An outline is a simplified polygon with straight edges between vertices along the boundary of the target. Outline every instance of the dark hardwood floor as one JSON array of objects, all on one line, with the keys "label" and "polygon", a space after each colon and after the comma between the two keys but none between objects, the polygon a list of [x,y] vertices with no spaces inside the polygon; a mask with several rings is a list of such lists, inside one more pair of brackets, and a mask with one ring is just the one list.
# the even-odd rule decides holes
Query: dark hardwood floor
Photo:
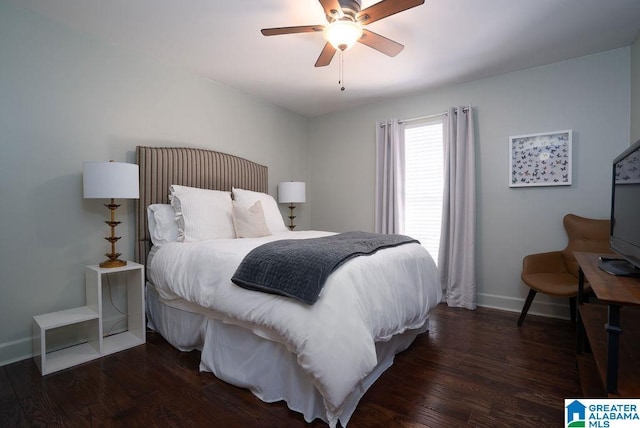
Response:
[{"label": "dark hardwood floor", "polygon": [[[475,311],[449,308],[442,305],[435,310],[429,334],[420,335],[410,348],[396,357],[396,362],[366,393],[349,423],[349,427],[560,427],[563,423],[564,398],[580,397],[579,379],[575,365],[575,326],[569,322],[529,315],[520,329],[515,326],[519,314],[481,308]],[[82,427],[86,426],[159,427],[326,427],[318,420],[306,425],[301,415],[288,410],[284,403],[264,404],[247,391],[217,380],[212,374],[198,372],[199,352],[178,352],[156,334],[150,333],[147,344],[44,377],[40,375],[32,359],[0,367],[0,427]]]}]

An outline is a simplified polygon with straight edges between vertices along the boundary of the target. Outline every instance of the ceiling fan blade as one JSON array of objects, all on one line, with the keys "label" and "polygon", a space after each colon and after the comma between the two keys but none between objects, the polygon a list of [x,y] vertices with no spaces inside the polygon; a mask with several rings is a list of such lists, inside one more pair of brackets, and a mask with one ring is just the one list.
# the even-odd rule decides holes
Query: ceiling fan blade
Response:
[{"label": "ceiling fan blade", "polygon": [[319,32],[324,30],[324,26],[320,25],[309,25],[305,26],[280,27],[263,29],[262,28],[261,33],[265,36],[270,36],[277,35],[298,33],[313,32]]},{"label": "ceiling fan blade", "polygon": [[393,57],[402,51],[404,47],[403,45],[385,37],[364,28],[362,37],[357,41],[387,55]]},{"label": "ceiling fan blade", "polygon": [[357,21],[364,25],[366,25],[389,16],[403,11],[423,4],[425,0],[383,0],[359,12],[356,16]]},{"label": "ceiling fan blade", "polygon": [[314,67],[321,67],[329,65],[332,59],[336,52],[336,50],[328,41],[324,47],[317,60]]},{"label": "ceiling fan blade", "polygon": [[327,17],[330,17],[334,19],[340,18],[343,15],[342,8],[338,0],[319,0],[319,1],[323,8]]}]

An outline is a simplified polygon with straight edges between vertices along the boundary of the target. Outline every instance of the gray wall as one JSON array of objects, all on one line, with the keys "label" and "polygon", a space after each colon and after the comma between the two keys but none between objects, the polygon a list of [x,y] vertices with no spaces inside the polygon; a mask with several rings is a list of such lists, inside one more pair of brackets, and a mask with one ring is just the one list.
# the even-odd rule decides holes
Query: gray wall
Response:
[{"label": "gray wall", "polygon": [[[0,206],[0,279],[0,364],[27,357],[31,352],[31,319],[33,315],[79,306],[84,303],[84,266],[102,261],[109,246],[103,238],[109,231],[103,222],[109,215],[101,200],[83,200],[82,195],[82,162],[90,160],[135,162],[135,145],[189,146],[219,150],[251,159],[269,167],[270,193],[275,196],[277,182],[292,180],[308,181],[307,162],[308,119],[232,89],[153,61],[143,55],[100,43],[61,27],[30,12],[0,3],[0,185],[3,202]],[[116,231],[122,238],[118,246],[125,259],[133,259],[134,229],[134,201],[123,201],[117,215],[123,222]],[[304,229],[310,224],[304,206],[297,208],[297,223]]]},{"label": "gray wall", "polygon": [[640,140],[640,32],[631,47],[631,143]]},{"label": "gray wall", "polygon": [[[312,205],[312,228],[341,231],[357,229],[372,231],[374,226],[375,121],[392,117],[410,118],[444,111],[450,106],[471,104],[475,109],[477,122],[478,244],[478,301],[480,305],[520,311],[528,289],[519,280],[522,259],[526,254],[563,248],[567,241],[561,222],[562,217],[569,212],[589,217],[609,217],[610,161],[629,144],[630,66],[630,48],[623,48],[558,63],[408,96],[314,119],[310,129],[311,184],[308,198]],[[508,136],[573,129],[573,186],[566,187],[508,188]],[[540,295],[530,312],[568,317],[567,302]]]}]

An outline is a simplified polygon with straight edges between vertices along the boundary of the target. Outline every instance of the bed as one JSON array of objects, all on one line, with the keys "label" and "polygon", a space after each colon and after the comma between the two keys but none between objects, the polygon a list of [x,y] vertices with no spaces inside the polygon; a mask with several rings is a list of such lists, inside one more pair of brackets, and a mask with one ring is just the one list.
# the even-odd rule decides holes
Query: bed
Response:
[{"label": "bed", "polygon": [[[318,417],[333,428],[339,423],[345,427],[364,393],[392,363],[395,355],[409,347],[417,335],[428,331],[428,313],[441,301],[441,290],[434,262],[421,245],[410,242],[379,250],[366,257],[356,257],[342,264],[330,274],[316,302],[309,305],[284,296],[249,290],[231,282],[231,277],[247,254],[277,241],[288,242],[331,237],[334,233],[321,231],[292,232],[285,227],[281,214],[273,215],[275,201],[268,195],[267,167],[232,155],[202,149],[147,147],[136,148],[137,162],[140,167],[140,196],[136,208],[137,261],[147,266],[146,307],[149,327],[157,331],[176,348],[186,351],[197,349],[201,351],[200,370],[210,372],[226,382],[248,389],[265,402],[285,401],[290,409],[300,413],[308,423]],[[234,207],[246,198],[263,215],[268,234],[244,235],[237,228],[234,236],[216,235],[216,239],[202,239],[201,234],[192,238],[184,221],[180,230],[182,242],[176,242],[175,235],[164,241],[157,237],[156,215],[148,207],[168,209],[170,188],[176,199],[188,200],[180,191],[198,192],[202,189],[234,194]],[[186,207],[179,213],[187,217]]]}]

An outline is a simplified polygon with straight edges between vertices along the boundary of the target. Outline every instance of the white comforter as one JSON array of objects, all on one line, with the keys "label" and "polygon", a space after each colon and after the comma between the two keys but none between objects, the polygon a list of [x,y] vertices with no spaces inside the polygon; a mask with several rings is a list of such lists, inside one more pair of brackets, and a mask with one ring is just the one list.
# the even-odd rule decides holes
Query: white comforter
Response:
[{"label": "white comforter", "polygon": [[225,239],[186,243],[170,243],[160,247],[151,262],[149,276],[163,298],[173,299],[178,297],[216,311],[224,321],[248,327],[260,336],[282,343],[295,354],[301,367],[311,375],[317,388],[324,398],[330,423],[340,412],[340,406],[359,383],[377,364],[374,342],[385,340],[398,333],[423,326],[429,312],[441,299],[441,289],[436,267],[431,257],[423,247],[414,243],[382,250],[370,256],[356,257],[338,268],[328,279],[318,301],[312,307],[288,298],[244,289],[233,284],[230,279],[245,255],[254,247],[273,240],[311,238],[329,235],[329,232],[306,231],[302,232],[287,232],[268,237],[252,239]]}]

